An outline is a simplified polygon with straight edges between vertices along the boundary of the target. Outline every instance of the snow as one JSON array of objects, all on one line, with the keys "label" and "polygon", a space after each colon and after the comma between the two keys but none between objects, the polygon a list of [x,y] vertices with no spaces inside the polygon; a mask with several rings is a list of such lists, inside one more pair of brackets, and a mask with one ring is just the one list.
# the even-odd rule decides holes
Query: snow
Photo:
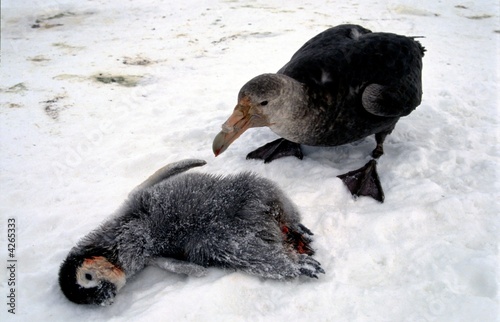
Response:
[{"label": "snow", "polygon": [[[72,0],[48,1],[2,0],[1,25],[0,130],[0,209],[1,245],[7,245],[7,222],[12,217],[16,225],[16,315],[9,313],[5,303],[0,310],[0,320],[44,321],[92,320],[231,321],[494,321],[498,319],[499,152],[498,147],[499,3],[495,1],[330,1],[141,1],[117,2],[101,0],[79,2]],[[202,158],[209,163],[196,171],[224,174],[251,170],[278,183],[301,211],[304,224],[315,233],[316,258],[327,272],[317,280],[302,278],[286,282],[260,279],[243,273],[210,268],[208,275],[200,278],[181,276],[150,267],[128,281],[111,307],[78,306],[67,301],[57,285],[58,267],[73,245],[122,205],[129,191],[163,165],[186,158]],[[382,204],[365,197],[354,201],[336,176],[364,165],[375,144],[373,138],[334,148],[304,147],[305,159],[285,158],[268,164],[245,160],[246,153],[277,137],[268,129],[250,129],[216,159],[211,152],[212,140],[236,104],[237,91],[245,82],[258,74],[277,71],[306,40],[329,27],[343,23],[358,23],[369,29],[418,36],[427,50],[424,60],[424,99],[415,112],[401,120],[387,142],[378,169],[387,200]],[[8,270],[4,269],[0,282],[3,304],[9,295]],[[1,246],[1,264],[7,267],[8,246]]]}]

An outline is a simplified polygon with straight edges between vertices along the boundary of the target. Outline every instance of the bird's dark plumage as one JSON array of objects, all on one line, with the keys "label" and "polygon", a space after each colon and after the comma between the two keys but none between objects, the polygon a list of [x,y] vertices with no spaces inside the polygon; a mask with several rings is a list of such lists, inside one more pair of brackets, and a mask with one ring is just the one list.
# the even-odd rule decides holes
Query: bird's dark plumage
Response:
[{"label": "bird's dark plumage", "polygon": [[[420,104],[422,95],[421,77],[424,48],[414,38],[388,33],[374,33],[358,25],[342,25],[326,30],[305,43],[277,73],[259,75],[243,86],[238,96],[238,103],[231,117],[224,123],[222,131],[215,137],[213,149],[216,155],[222,153],[242,132],[251,127],[267,126],[282,138],[249,154],[249,158],[264,159],[265,163],[286,155],[294,155],[301,158],[299,144],[318,146],[336,146],[356,141],[372,134],[376,134],[377,146],[372,155],[376,158],[383,154],[383,142],[386,136],[391,133],[400,117],[408,115]],[[381,191],[374,194],[384,197]]]},{"label": "bird's dark plumage", "polygon": [[198,276],[204,275],[206,267],[213,266],[241,270],[261,277],[279,279],[293,278],[302,275],[314,277],[323,272],[319,263],[311,257],[313,251],[310,245],[312,233],[300,223],[300,217],[294,205],[275,184],[248,172],[224,177],[197,173],[179,174],[191,168],[205,164],[203,160],[186,160],[162,168],[132,192],[126,202],[116,214],[84,238],[72,249],[60,268],[59,283],[63,292],[69,300],[81,304],[111,304],[117,292],[125,285],[126,279],[151,264],[173,272]]}]

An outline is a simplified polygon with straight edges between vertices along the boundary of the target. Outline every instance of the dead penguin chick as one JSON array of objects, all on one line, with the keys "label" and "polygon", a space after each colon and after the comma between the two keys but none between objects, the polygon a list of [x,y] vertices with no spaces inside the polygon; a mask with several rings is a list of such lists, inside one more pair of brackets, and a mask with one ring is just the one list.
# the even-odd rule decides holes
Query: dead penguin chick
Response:
[{"label": "dead penguin chick", "polygon": [[191,168],[204,165],[204,160],[184,160],[162,168],[131,192],[127,201],[116,214],[84,238],[72,249],[60,267],[59,282],[61,289],[68,299],[79,304],[111,304],[118,291],[125,285],[126,279],[151,264],[173,272],[197,276],[205,275],[207,267],[213,266],[244,271],[264,278],[287,279],[303,275],[316,278],[319,273],[325,273],[319,263],[311,257],[314,252],[310,246],[312,233],[300,223],[300,216],[293,204],[273,182],[250,173],[243,173],[226,177],[197,173],[179,174]]}]

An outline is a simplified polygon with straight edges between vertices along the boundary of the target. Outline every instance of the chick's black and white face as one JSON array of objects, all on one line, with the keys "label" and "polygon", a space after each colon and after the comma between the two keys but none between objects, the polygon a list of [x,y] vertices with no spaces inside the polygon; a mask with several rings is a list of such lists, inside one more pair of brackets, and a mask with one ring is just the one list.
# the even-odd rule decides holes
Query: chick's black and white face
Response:
[{"label": "chick's black and white face", "polygon": [[59,279],[61,289],[68,299],[78,304],[89,304],[108,305],[112,304],[116,294],[124,285],[126,280],[124,272],[118,267],[114,265],[101,256],[95,256],[77,261],[69,257],[61,267]]}]

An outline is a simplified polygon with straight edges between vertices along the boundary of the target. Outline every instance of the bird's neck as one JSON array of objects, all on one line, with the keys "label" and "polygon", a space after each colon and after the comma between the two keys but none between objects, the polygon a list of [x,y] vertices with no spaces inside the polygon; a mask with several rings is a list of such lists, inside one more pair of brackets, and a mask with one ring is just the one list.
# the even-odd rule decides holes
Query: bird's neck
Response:
[{"label": "bird's neck", "polygon": [[281,89],[280,102],[279,101],[280,108],[277,112],[278,116],[281,120],[283,117],[290,118],[296,118],[297,116],[302,117],[308,105],[309,98],[306,86],[294,79],[285,75],[277,74],[283,81],[283,85]]},{"label": "bird's neck", "polygon": [[312,116],[310,109],[308,108],[310,99],[306,86],[294,79],[285,75],[278,75],[284,80],[285,84],[282,88],[281,96],[280,108],[274,111],[273,115],[269,119],[271,126],[269,126],[272,131],[284,138],[295,142],[299,142],[299,138],[295,136],[303,130],[297,131],[296,127],[302,127],[308,125],[310,122],[309,118]]},{"label": "bird's neck", "polygon": [[86,249],[96,247],[93,245],[97,245],[104,251],[99,255],[107,257],[110,262],[121,267],[126,272],[127,276],[131,276],[143,269],[149,260],[148,253],[150,252],[151,244],[150,231],[148,227],[139,223],[134,223],[134,216],[133,209],[126,209],[129,207],[124,207],[116,215],[109,219],[80,242],[80,247]]}]

